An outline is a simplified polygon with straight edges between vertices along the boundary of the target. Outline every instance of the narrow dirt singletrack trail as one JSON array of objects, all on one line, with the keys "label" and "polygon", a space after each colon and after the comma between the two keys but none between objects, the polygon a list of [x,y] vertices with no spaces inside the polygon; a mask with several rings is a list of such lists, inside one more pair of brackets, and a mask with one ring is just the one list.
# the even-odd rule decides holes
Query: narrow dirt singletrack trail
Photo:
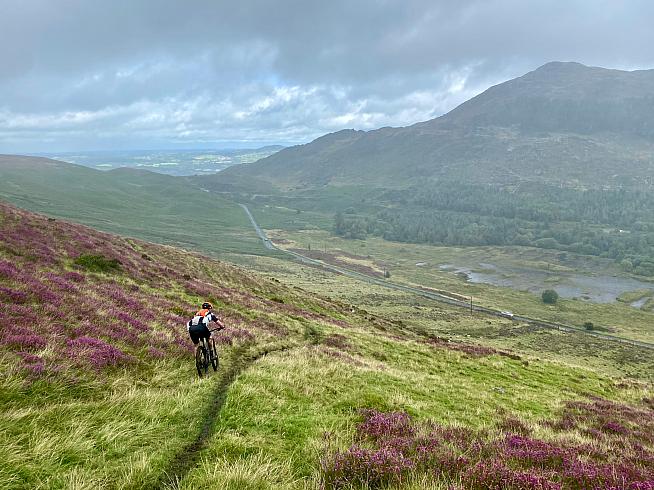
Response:
[{"label": "narrow dirt singletrack trail", "polygon": [[204,413],[202,425],[194,440],[183,446],[171,460],[158,481],[152,488],[162,488],[173,489],[178,488],[180,483],[188,473],[192,469],[197,465],[201,452],[207,445],[213,433],[215,423],[226,401],[228,390],[239,375],[256,361],[270,353],[287,351],[293,347],[288,345],[258,346],[250,344],[245,344],[238,347],[232,352],[230,365],[212,391]]}]

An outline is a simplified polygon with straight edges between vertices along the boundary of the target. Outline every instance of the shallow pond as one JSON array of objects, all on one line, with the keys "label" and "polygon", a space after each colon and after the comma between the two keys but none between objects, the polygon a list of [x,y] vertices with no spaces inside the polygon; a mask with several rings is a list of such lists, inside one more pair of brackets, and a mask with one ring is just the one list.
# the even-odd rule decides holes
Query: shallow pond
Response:
[{"label": "shallow pond", "polygon": [[647,296],[635,301],[630,304],[631,306],[639,309],[643,307],[651,297]]},{"label": "shallow pond", "polygon": [[[467,267],[450,264],[444,264],[439,266],[441,270],[451,272],[466,278],[470,283],[480,283],[512,288],[538,294],[547,289],[554,289],[562,298],[577,298],[598,303],[609,303],[615,301],[620,294],[630,291],[647,289],[654,291],[654,284],[627,277],[560,272],[550,272],[526,268],[503,266],[487,263],[480,263],[475,267]],[[644,305],[648,298],[630,304],[638,308]]]}]

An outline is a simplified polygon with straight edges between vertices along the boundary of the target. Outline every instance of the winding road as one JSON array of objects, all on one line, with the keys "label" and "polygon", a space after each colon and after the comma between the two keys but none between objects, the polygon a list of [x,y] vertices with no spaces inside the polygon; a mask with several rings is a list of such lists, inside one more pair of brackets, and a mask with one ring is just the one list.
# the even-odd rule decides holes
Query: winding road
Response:
[{"label": "winding road", "polygon": [[[484,314],[499,317],[504,317],[501,311],[476,305],[471,307],[470,303],[455,299],[442,294],[400,284],[339,266],[335,266],[319,260],[310,258],[295,252],[276,247],[258,225],[251,212],[245,204],[240,204],[248,216],[259,237],[260,237],[267,249],[277,251],[291,256],[303,263],[320,267],[326,270],[345,275],[352,278],[391,289],[405,292],[454,306],[463,308]],[[513,315],[513,320],[544,328],[553,329],[565,332],[582,334],[603,340],[625,344],[651,350],[654,350],[654,344],[648,342],[635,340],[598,332],[589,331],[584,328],[552,322],[520,315]]]}]

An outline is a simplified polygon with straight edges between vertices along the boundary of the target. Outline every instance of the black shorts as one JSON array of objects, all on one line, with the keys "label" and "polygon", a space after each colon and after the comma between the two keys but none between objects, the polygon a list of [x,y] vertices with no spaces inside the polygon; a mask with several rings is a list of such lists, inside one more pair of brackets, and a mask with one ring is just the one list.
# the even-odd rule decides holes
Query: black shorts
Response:
[{"label": "black shorts", "polygon": [[208,339],[211,335],[211,333],[208,328],[204,323],[199,325],[191,325],[188,330],[191,339],[194,344],[197,345],[200,339],[204,338]]}]

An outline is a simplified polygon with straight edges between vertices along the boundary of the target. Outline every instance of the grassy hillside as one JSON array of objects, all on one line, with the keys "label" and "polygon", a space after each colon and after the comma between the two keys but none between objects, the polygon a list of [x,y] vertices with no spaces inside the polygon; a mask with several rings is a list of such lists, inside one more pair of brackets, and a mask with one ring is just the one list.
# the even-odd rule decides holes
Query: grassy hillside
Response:
[{"label": "grassy hillside", "polygon": [[44,158],[12,156],[0,156],[0,197],[24,208],[90,225],[100,230],[217,254],[234,251],[250,253],[264,253],[265,249],[252,230],[246,215],[236,204],[189,185],[184,179],[133,169],[121,169],[105,172]]},{"label": "grassy hillside", "polygon": [[[329,300],[200,256],[131,239],[121,238],[1,205],[0,210],[0,333],[1,393],[0,438],[0,485],[4,488],[290,488],[462,488],[585,488],[590,487],[649,488],[654,458],[652,387],[639,380],[618,380],[591,367],[576,367],[468,342],[450,340],[410,326],[390,315],[377,316],[340,300]],[[229,328],[219,335],[223,363],[218,374],[197,381],[182,322],[205,298],[214,301]],[[442,320],[456,326],[462,318],[444,311]]]}]

